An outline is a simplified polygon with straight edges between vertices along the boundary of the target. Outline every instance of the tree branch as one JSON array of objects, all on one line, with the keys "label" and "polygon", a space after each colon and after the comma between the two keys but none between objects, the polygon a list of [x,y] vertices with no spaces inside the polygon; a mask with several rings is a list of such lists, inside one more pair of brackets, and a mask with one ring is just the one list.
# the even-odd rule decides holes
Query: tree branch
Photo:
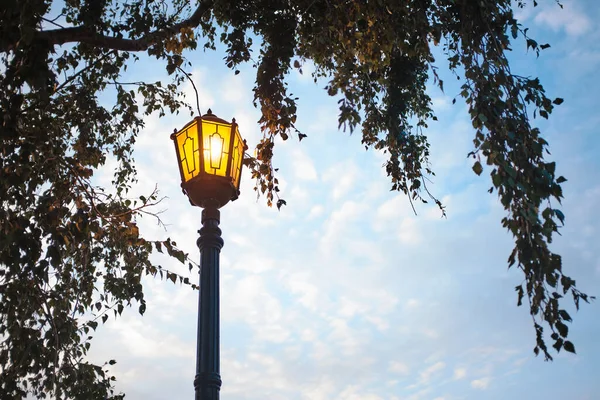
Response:
[{"label": "tree branch", "polygon": [[[45,40],[50,44],[55,45],[61,45],[74,42],[84,43],[100,47],[123,51],[144,51],[153,45],[168,37],[173,35],[185,28],[193,28],[199,25],[202,18],[212,7],[214,0],[203,0],[199,5],[194,12],[189,18],[171,26],[151,32],[138,39],[129,39],[103,35],[95,32],[90,27],[82,26],[40,31],[35,35],[39,38]],[[0,49],[2,53],[10,49]]]}]

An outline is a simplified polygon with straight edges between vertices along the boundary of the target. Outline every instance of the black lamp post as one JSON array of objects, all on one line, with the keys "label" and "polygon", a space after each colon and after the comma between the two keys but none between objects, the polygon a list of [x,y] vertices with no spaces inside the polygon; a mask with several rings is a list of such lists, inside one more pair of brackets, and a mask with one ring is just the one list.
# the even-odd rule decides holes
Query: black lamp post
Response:
[{"label": "black lamp post", "polygon": [[194,383],[196,400],[218,400],[221,385],[219,335],[219,263],[220,251],[224,243],[221,237],[219,208],[238,198],[243,156],[246,146],[239,132],[235,119],[230,123],[213,115],[209,108],[207,114],[195,118],[180,130],[175,130],[171,137],[174,141],[182,181],[181,186],[192,205],[202,207],[202,227],[199,231],[200,236],[197,242],[201,254],[200,267],[199,315],[198,320],[196,372]]}]

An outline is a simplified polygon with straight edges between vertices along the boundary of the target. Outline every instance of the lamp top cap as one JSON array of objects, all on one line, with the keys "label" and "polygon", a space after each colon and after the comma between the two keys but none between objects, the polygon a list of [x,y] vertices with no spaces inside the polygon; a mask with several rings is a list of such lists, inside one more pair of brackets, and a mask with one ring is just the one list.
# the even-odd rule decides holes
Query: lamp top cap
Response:
[{"label": "lamp top cap", "polygon": [[[223,124],[231,124],[231,122],[229,122],[221,118],[220,118],[213,114],[211,109],[209,107],[206,114],[202,115],[201,117],[203,120],[215,122]],[[232,122],[235,123],[235,120]]]}]

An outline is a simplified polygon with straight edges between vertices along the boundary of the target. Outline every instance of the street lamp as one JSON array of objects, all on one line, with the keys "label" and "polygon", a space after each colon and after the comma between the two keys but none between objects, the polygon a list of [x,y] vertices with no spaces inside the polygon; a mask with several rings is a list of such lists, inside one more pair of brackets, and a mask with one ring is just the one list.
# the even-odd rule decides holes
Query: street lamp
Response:
[{"label": "street lamp", "polygon": [[202,207],[202,227],[199,231],[200,236],[197,242],[201,254],[200,267],[199,314],[198,318],[196,372],[194,382],[195,400],[218,400],[221,385],[219,347],[219,255],[224,242],[221,237],[219,208],[238,198],[243,156],[247,147],[239,132],[235,119],[230,123],[213,115],[209,108],[207,114],[195,118],[179,131],[175,130],[171,137],[175,146],[181,178],[181,187],[192,205]]}]

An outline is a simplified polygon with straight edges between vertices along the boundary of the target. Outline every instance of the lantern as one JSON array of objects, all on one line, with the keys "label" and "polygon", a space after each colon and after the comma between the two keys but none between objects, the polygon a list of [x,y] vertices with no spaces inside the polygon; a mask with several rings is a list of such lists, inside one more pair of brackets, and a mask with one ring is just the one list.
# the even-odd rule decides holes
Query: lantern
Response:
[{"label": "lantern", "polygon": [[195,118],[179,131],[175,130],[171,137],[174,143],[178,161],[181,178],[181,187],[193,205],[205,208],[206,206],[220,208],[230,201],[238,199],[243,155],[247,147],[239,132],[235,119],[230,123],[214,115],[209,108],[207,114]]}]

